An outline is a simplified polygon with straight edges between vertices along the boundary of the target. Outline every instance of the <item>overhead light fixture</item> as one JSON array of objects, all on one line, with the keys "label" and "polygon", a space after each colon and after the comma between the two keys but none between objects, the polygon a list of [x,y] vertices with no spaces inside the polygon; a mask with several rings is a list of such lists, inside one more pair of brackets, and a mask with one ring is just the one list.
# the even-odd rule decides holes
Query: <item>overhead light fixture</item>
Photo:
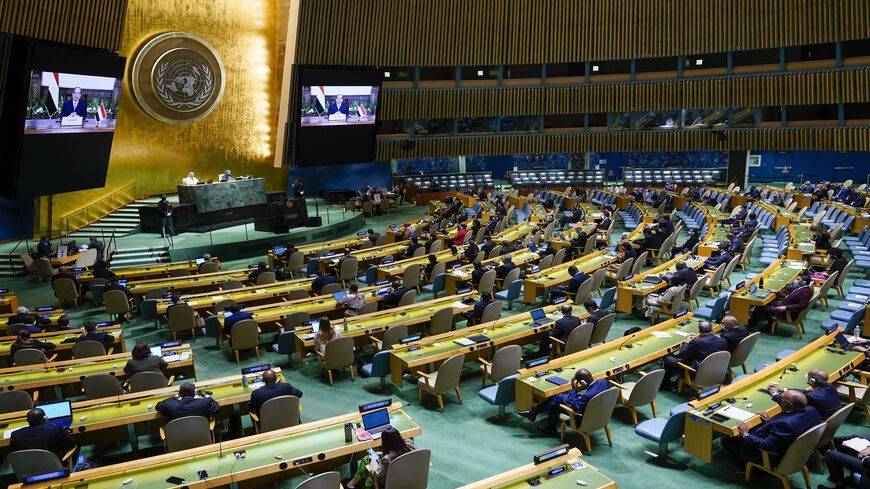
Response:
[{"label": "overhead light fixture", "polygon": [[391,74],[389,71],[385,71],[384,73],[384,77],[387,78],[388,78],[392,75]]},{"label": "overhead light fixture", "polygon": [[592,71],[594,72],[598,72],[599,70],[599,66],[597,65],[593,65],[592,67]]},{"label": "overhead light fixture", "polygon": [[478,70],[477,72],[477,76],[484,76],[484,71],[482,70]]}]

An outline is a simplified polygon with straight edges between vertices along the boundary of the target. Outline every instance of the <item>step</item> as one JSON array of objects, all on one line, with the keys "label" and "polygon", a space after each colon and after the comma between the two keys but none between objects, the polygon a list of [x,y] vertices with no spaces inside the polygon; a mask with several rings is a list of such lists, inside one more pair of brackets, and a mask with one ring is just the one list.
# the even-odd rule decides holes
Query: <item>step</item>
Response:
[{"label": "step", "polygon": [[168,252],[169,247],[163,246],[155,246],[151,247],[146,247],[124,248],[118,248],[115,252],[127,252],[146,251],[150,251],[159,250]]},{"label": "step", "polygon": [[138,216],[134,216],[118,215],[114,214],[103,218],[98,221],[101,222],[106,222],[129,223],[139,223],[139,219]]},{"label": "step", "polygon": [[164,260],[156,258],[148,258],[144,259],[140,258],[132,259],[117,258],[113,258],[111,262],[112,266],[125,266],[140,265],[162,263],[169,260]]},{"label": "step", "polygon": [[132,258],[147,258],[156,257],[161,258],[169,256],[168,252],[137,252],[135,253],[117,253],[113,255],[113,259],[118,258],[125,258],[123,259]]}]

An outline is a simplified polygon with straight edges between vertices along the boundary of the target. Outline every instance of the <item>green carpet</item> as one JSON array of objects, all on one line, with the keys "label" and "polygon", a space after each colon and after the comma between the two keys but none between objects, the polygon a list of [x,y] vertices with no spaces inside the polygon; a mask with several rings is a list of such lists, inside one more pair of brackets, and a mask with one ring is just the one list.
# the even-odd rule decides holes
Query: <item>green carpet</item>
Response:
[{"label": "green carpet", "polygon": [[[432,454],[429,488],[438,489],[452,488],[502,472],[531,461],[532,455],[559,444],[558,438],[538,433],[534,424],[514,414],[509,405],[507,419],[499,424],[490,419],[499,410],[479,398],[480,376],[477,363],[466,363],[461,387],[465,403],[459,404],[454,394],[445,394],[445,413],[439,412],[434,397],[425,395],[422,405],[418,402],[417,388],[408,384],[401,390],[388,382],[387,393],[394,400],[404,403],[408,412],[422,427],[422,435],[416,441],[418,447],[431,448]],[[666,485],[677,479],[682,487],[697,483],[712,487],[743,487],[743,468],[731,464],[716,443],[713,463],[707,464],[683,452],[680,444],[671,444],[672,457],[687,465],[686,470],[668,469],[649,463],[644,450],[656,451],[656,445],[635,435],[628,409],[617,406],[611,423],[614,445],[609,447],[603,430],[592,434],[593,449],[582,457],[614,480],[621,489],[642,489]],[[333,386],[320,379],[317,363],[309,358],[302,367],[289,368],[286,356],[269,351],[262,354],[264,360],[282,368],[289,381],[303,391],[303,423],[353,411],[360,402],[382,397],[378,379],[359,378],[353,383],[348,376],[339,374]],[[764,332],[747,362],[750,370],[757,364],[772,359],[782,349],[797,349],[821,335],[819,324],[839,302],[832,290],[828,312],[818,307],[809,314],[804,339],[800,341],[792,328],[781,328],[774,336]],[[213,338],[201,338],[193,342],[198,376],[202,380],[239,373],[228,349],[216,351]],[[23,279],[0,280],[0,286],[15,290],[25,305],[34,306],[53,303],[50,285],[27,282]],[[125,329],[128,351],[136,341],[167,341],[171,336],[166,329],[154,330],[152,325],[136,318]],[[112,444],[85,448],[84,453],[103,465],[130,460],[129,446]],[[424,208],[407,205],[392,215],[369,218],[362,229],[372,227],[382,232],[388,224],[404,222],[423,212]],[[664,417],[672,407],[689,399],[688,390],[684,395],[661,391],[657,399],[658,414]],[[628,328],[650,324],[620,313],[608,339],[618,338]],[[864,415],[856,410],[841,429],[841,434],[866,432]],[[106,318],[100,309],[86,304],[72,312],[75,324],[87,318]],[[751,487],[780,487],[774,478],[759,473],[747,484]],[[162,454],[162,447],[141,436],[142,456]],[[227,268],[264,259],[264,255],[226,263]],[[504,311],[503,316],[533,309],[516,301],[514,311]],[[242,366],[258,364],[253,353],[243,354]],[[826,474],[812,473],[813,486],[825,482]],[[652,417],[650,408],[640,408],[638,417],[642,420]],[[582,446],[580,435],[568,434],[567,442]],[[279,486],[293,488],[303,480],[298,477]],[[744,275],[738,269],[732,276],[732,284],[741,281]],[[0,483],[12,481],[7,468],[0,478]],[[749,271],[760,272],[764,267],[754,261]],[[248,435],[253,431],[246,416],[242,421]],[[853,272],[847,281],[847,288],[861,273]],[[800,476],[791,476],[792,481],[803,487]],[[341,466],[340,470],[348,476],[348,466]],[[710,297],[702,293],[702,303]],[[426,293],[419,300],[432,298]]]}]

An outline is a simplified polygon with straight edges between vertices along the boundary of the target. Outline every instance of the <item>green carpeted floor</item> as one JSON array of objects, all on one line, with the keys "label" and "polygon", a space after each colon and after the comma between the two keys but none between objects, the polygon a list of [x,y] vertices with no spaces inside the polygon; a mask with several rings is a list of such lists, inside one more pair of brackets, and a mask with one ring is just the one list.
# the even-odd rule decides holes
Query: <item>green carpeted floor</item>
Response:
[{"label": "green carpeted floor", "polygon": [[[503,422],[497,423],[492,418],[498,411],[477,396],[481,383],[477,364],[467,363],[464,369],[461,387],[465,403],[460,405],[453,394],[445,394],[445,413],[439,412],[434,397],[425,396],[422,405],[418,402],[417,388],[408,384],[401,390],[387,383],[387,394],[394,400],[404,403],[408,412],[423,428],[416,446],[432,449],[429,487],[435,489],[453,488],[530,462],[533,454],[559,444],[558,438],[540,434],[531,423],[511,412]],[[656,450],[656,445],[635,435],[628,409],[617,407],[611,424],[614,446],[608,446],[604,431],[593,433],[593,450],[582,457],[614,480],[621,489],[643,489],[675,483],[688,487],[696,483],[715,488],[743,487],[743,468],[731,464],[716,443],[713,463],[707,464],[684,453],[679,444],[671,444],[672,457],[687,465],[684,470],[663,468],[649,463],[644,450]],[[319,377],[319,368],[310,357],[304,365],[289,369],[286,357],[270,351],[263,353],[263,360],[282,368],[289,381],[303,391],[303,422],[352,412],[360,402],[382,397],[378,379],[359,378],[353,383],[348,376],[340,374],[332,387]],[[820,336],[819,324],[839,302],[832,292],[828,313],[818,307],[808,315],[807,332],[801,341],[791,328],[784,328],[775,335],[763,334],[746,364],[750,367],[771,359],[782,349],[796,349]],[[193,342],[198,376],[202,380],[239,373],[228,349],[216,350],[213,338],[201,338]],[[43,305],[54,302],[50,285],[29,283],[23,279],[0,280],[0,287],[14,288],[24,305]],[[158,342],[171,338],[167,329],[155,330],[150,323],[135,318],[125,329],[128,350],[137,341]],[[102,465],[130,460],[129,445],[86,447],[84,453]],[[403,222],[425,211],[422,207],[405,206],[397,213],[368,219],[363,228],[372,227],[381,231],[389,224]],[[689,399],[687,390],[684,396],[662,391],[657,398],[658,415],[663,416],[675,405]],[[649,324],[620,313],[608,339],[616,338],[629,328]],[[839,433],[864,433],[867,429],[863,413],[855,411]],[[100,309],[86,304],[71,313],[76,322],[89,318],[106,318]],[[759,473],[747,484],[751,487],[780,487],[775,479]],[[162,454],[162,447],[141,436],[142,456]],[[253,256],[248,259],[225,263],[229,267],[258,261],[264,256]],[[242,366],[258,364],[252,352],[243,356]],[[825,482],[826,474],[813,472],[813,486]],[[531,310],[517,302],[513,311],[505,310],[504,315]],[[579,435],[568,434],[567,442],[582,445]],[[303,479],[298,478],[282,483],[280,487],[294,487]],[[653,416],[647,407],[639,410],[640,420]],[[7,468],[0,478],[0,484],[12,481]],[[732,284],[740,281],[743,275],[738,269],[732,276]],[[252,432],[249,419],[245,417],[243,422],[247,435]],[[758,272],[764,268],[754,261],[749,271]],[[853,272],[847,281],[847,287],[861,273]],[[802,488],[799,475],[791,479]],[[347,477],[348,467],[339,468]],[[430,299],[428,293],[419,300]]]}]

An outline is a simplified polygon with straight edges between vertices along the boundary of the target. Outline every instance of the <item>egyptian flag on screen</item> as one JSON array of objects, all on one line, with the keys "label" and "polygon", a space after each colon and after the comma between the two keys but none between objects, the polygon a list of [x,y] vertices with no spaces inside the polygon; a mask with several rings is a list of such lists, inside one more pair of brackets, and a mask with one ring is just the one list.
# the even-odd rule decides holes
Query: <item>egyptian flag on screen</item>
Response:
[{"label": "egyptian flag on screen", "polygon": [[315,106],[316,110],[320,113],[326,112],[326,102],[324,90],[324,86],[311,86],[311,95],[315,96]]},{"label": "egyptian flag on screen", "polygon": [[368,114],[363,104],[361,102],[358,107],[358,114],[360,117],[365,116],[369,115]]},{"label": "egyptian flag on screen", "polygon": [[95,118],[97,123],[101,122],[102,120],[107,118],[107,114],[103,103],[100,103],[95,112]]},{"label": "egyptian flag on screen", "polygon": [[48,78],[48,89],[50,97],[46,102],[47,108],[50,114],[54,114],[60,111],[59,86],[59,73],[53,71]]}]

